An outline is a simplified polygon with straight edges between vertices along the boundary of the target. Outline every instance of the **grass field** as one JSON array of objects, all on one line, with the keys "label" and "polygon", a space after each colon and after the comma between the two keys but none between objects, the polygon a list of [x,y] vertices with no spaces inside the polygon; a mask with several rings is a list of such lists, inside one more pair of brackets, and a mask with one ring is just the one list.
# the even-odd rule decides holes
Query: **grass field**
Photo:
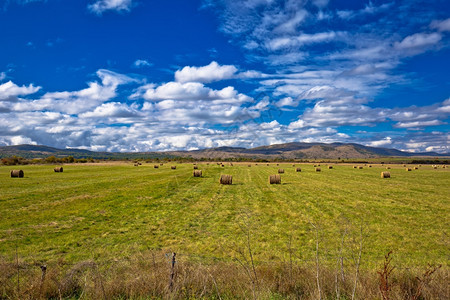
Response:
[{"label": "grass field", "polygon": [[[17,254],[24,261],[54,261],[62,259],[69,262],[85,260],[108,261],[125,258],[150,249],[177,252],[193,260],[232,261],[239,251],[248,247],[248,236],[255,261],[261,263],[286,260],[292,253],[297,261],[314,261],[317,240],[321,259],[325,262],[333,263],[341,248],[344,256],[352,256],[363,241],[361,267],[370,269],[378,266],[387,252],[393,249],[396,264],[400,266],[424,266],[430,263],[447,265],[449,251],[450,169],[435,169],[427,165],[407,173],[402,165],[391,165],[391,179],[380,179],[380,172],[387,169],[379,165],[356,170],[350,165],[335,165],[331,170],[322,164],[320,172],[315,172],[313,165],[271,164],[239,164],[220,166],[214,164],[199,164],[203,178],[193,178],[193,164],[178,164],[175,171],[169,167],[174,164],[168,163],[155,169],[151,163],[136,167],[129,163],[64,165],[64,173],[53,173],[53,166],[45,165],[20,166],[25,173],[25,178],[9,178],[9,171],[15,167],[0,167],[0,255],[12,262]],[[281,185],[269,185],[268,176],[277,173],[278,168],[284,168]],[[233,185],[227,186],[218,184],[220,174],[233,174]],[[303,171],[295,172],[295,167],[300,167]]]}]

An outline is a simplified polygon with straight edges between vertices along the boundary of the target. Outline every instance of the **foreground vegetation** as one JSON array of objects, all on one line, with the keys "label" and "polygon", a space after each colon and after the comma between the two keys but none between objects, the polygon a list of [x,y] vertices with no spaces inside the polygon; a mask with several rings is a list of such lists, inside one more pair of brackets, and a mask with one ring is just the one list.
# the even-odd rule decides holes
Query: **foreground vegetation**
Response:
[{"label": "foreground vegetation", "polygon": [[[199,165],[204,177],[192,178],[192,164],[167,163],[156,169],[153,164],[144,164],[138,167],[123,163],[64,165],[64,173],[55,173],[49,165],[29,165],[20,167],[25,173],[25,178],[9,178],[10,167],[0,166],[0,254],[1,258],[0,297],[14,298],[17,293],[50,297],[69,296],[94,298],[131,297],[246,297],[266,298],[281,297],[336,297],[337,293],[349,299],[355,293],[360,298],[382,298],[379,291],[380,275],[385,254],[393,250],[391,263],[395,265],[393,294],[402,298],[416,295],[423,274],[430,264],[443,266],[423,281],[431,280],[421,293],[437,299],[445,293],[448,268],[449,169],[424,166],[409,172],[401,165],[390,166],[391,179],[380,179],[380,171],[387,171],[381,164],[357,170],[346,164],[334,165],[332,170],[322,164],[320,173],[310,164],[250,164],[218,165],[214,163]],[[281,185],[268,185],[268,177],[280,168],[284,169]],[[218,185],[219,174],[233,174],[233,186]],[[177,253],[177,262],[173,270],[170,264],[173,252]],[[175,275],[170,289],[169,276],[172,270]],[[44,265],[48,267],[45,274],[39,267]],[[294,172],[298,166],[302,172]]]}]

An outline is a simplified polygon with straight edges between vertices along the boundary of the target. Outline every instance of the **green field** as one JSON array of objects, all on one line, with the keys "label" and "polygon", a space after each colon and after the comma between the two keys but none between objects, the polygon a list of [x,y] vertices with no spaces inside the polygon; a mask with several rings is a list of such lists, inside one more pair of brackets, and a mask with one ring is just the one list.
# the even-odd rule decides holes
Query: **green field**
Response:
[{"label": "green field", "polygon": [[[220,166],[214,164],[199,164],[203,178],[193,178],[193,164],[167,163],[157,169],[146,163],[138,167],[123,163],[97,164],[65,164],[63,173],[54,173],[52,165],[0,167],[0,256],[12,262],[17,254],[23,261],[63,261],[74,262],[90,259],[101,261],[126,258],[147,250],[175,251],[193,260],[232,261],[239,249],[248,248],[248,238],[256,263],[283,261],[293,252],[297,261],[313,261],[318,240],[321,259],[325,262],[334,262],[340,248],[346,257],[354,254],[362,239],[363,244],[361,265],[365,268],[377,267],[387,251],[394,250],[396,264],[403,266],[424,266],[429,263],[448,265],[449,243],[450,187],[450,169],[422,166],[408,173],[402,165],[391,165],[391,179],[380,179],[380,171],[387,171],[381,164],[354,170],[351,165],[335,165],[331,170],[322,164],[320,172],[315,172],[312,164],[269,164],[239,164]],[[268,176],[277,173],[278,168],[284,168],[281,185],[269,185]],[[234,185],[227,186],[218,184],[219,174],[232,174]],[[25,178],[9,178],[10,169],[24,169]],[[176,171],[171,169],[170,165],[177,165]],[[295,172],[296,167],[302,168],[302,172]]]}]

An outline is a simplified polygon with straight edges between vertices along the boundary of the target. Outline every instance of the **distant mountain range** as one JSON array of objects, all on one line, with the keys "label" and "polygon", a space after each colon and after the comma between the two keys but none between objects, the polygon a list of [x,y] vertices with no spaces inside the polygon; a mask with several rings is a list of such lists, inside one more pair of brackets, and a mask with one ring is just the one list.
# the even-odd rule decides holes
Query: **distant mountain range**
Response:
[{"label": "distant mountain range", "polygon": [[428,156],[441,157],[450,156],[450,154],[441,154],[433,152],[416,153],[406,152],[394,149],[370,147],[351,143],[334,143],[330,144],[320,143],[300,143],[296,142],[292,143],[278,144],[247,149],[238,147],[222,147],[206,149],[187,151],[147,152],[130,152],[126,153],[106,152],[97,152],[80,149],[59,149],[51,147],[39,145],[0,146],[0,158],[6,157],[10,157],[14,155],[26,158],[41,158],[51,156],[61,157],[68,156],[72,156],[76,158],[113,159],[160,158],[188,157],[196,159],[204,158],[215,159],[243,158],[254,159],[352,159],[386,157],[399,157]]}]

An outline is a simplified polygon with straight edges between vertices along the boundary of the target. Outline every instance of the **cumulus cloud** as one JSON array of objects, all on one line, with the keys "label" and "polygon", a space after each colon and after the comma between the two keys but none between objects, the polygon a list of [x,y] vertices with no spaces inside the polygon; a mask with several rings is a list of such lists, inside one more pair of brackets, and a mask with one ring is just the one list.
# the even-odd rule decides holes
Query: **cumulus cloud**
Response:
[{"label": "cumulus cloud", "polygon": [[28,95],[33,94],[40,90],[41,87],[36,87],[31,84],[27,86],[23,85],[24,86],[19,86],[15,84],[11,81],[9,81],[5,83],[0,85],[0,101],[16,101],[18,96],[24,96]]},{"label": "cumulus cloud", "polygon": [[15,110],[23,111],[36,110],[54,110],[56,109],[60,112],[72,114],[78,114],[89,110],[117,96],[116,91],[118,86],[126,83],[135,82],[135,80],[125,75],[113,72],[105,69],[97,70],[97,76],[101,79],[101,83],[97,82],[89,82],[87,88],[77,91],[49,92],[45,93],[41,98],[30,101],[23,101],[18,103],[14,106]]},{"label": "cumulus cloud", "polygon": [[181,100],[185,101],[194,100],[211,101],[217,103],[240,103],[253,101],[252,98],[243,94],[239,93],[231,86],[226,87],[220,90],[215,90],[205,86],[204,84],[197,82],[188,82],[184,83],[176,82],[170,82],[157,86],[153,84],[149,84],[141,87],[131,98],[141,97],[147,100],[159,101],[162,100]]},{"label": "cumulus cloud", "polygon": [[100,15],[101,15],[106,11],[113,10],[111,11],[123,12],[127,12],[131,10],[132,4],[132,0],[97,0],[97,1],[89,5],[88,6],[88,10],[95,14]]},{"label": "cumulus cloud", "polygon": [[219,65],[217,62],[213,61],[210,64],[202,67],[194,67],[186,66],[180,70],[175,72],[175,80],[179,82],[195,82],[210,83],[210,82],[233,78],[238,70],[235,66],[231,65]]}]

